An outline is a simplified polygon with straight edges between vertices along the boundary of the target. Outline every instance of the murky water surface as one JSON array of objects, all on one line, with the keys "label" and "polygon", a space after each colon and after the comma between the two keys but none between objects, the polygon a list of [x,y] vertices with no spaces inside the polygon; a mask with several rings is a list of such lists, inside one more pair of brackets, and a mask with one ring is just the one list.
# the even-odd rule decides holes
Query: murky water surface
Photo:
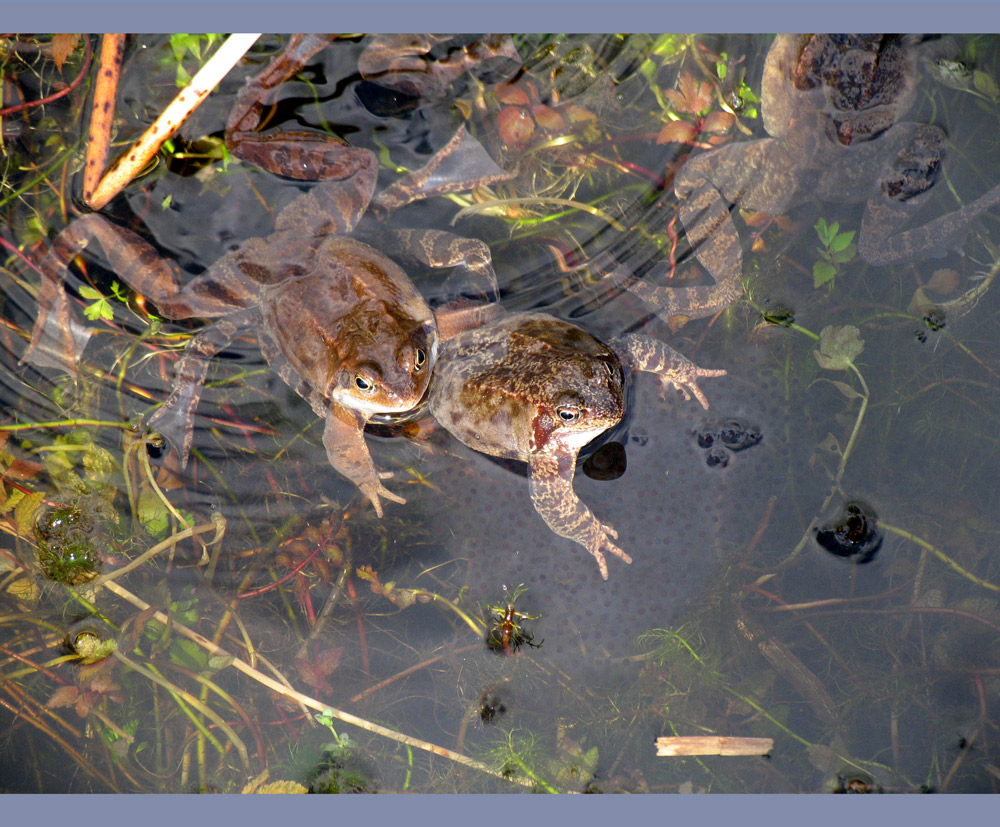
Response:
[{"label": "murky water surface", "polygon": [[[959,254],[882,267],[865,264],[854,248],[864,205],[808,195],[773,219],[747,209],[730,212],[743,245],[744,298],[716,318],[663,321],[625,287],[635,278],[659,285],[712,284],[690,254],[671,182],[689,155],[766,138],[759,99],[768,38],[513,38],[523,62],[509,88],[465,73],[441,92],[414,98],[362,78],[356,66],[370,39],[339,40],[282,90],[273,125],[329,131],[383,154],[380,188],[427,161],[463,121],[518,179],[486,189],[420,201],[358,230],[376,244],[385,226],[447,228],[490,245],[507,311],[542,310],[607,340],[634,331],[661,339],[701,366],[728,372],[701,382],[710,411],[641,373],[630,378],[626,419],[583,452],[573,487],[634,562],[609,557],[606,582],[583,547],[552,533],[532,506],[525,464],[496,460],[465,447],[424,412],[409,423],[368,429],[369,451],[407,504],[387,503],[383,519],[327,461],[318,417],[268,365],[250,328],[213,359],[195,419],[192,459],[186,468],[140,424],[169,394],[178,354],[202,322],[157,322],[92,244],[66,278],[76,315],[93,333],[76,377],[20,363],[37,311],[37,263],[76,206],[88,78],[58,102],[14,111],[83,71],[83,45],[57,71],[50,46],[24,40],[4,65],[3,291],[0,528],[0,787],[6,791],[236,791],[261,775],[325,791],[593,791],[597,792],[996,791],[999,651],[997,425],[1000,355],[995,286],[1000,207],[980,215]],[[241,240],[270,232],[275,211],[309,186],[213,158],[237,90],[283,42],[270,36],[188,123],[167,157],[103,211],[115,223],[139,233],[191,278]],[[929,199],[909,227],[949,213],[998,184],[999,40],[980,36],[922,43],[918,92],[905,120],[941,126],[948,151]],[[135,138],[175,92],[176,61],[164,37],[129,40],[116,121],[116,148]],[[773,738],[770,757],[655,757],[659,736]],[[432,301],[444,298],[440,273],[413,270],[414,281]],[[777,156],[783,171],[796,165],[796,135]],[[856,202],[875,186],[851,181]]]}]

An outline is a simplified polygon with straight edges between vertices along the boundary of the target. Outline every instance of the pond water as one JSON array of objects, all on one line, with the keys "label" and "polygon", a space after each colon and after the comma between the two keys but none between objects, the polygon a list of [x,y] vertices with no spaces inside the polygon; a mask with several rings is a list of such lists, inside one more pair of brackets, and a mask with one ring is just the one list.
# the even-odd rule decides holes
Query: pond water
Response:
[{"label": "pond water", "polygon": [[[0,467],[0,790],[59,792],[238,791],[257,778],[320,791],[861,792],[996,792],[1000,659],[997,440],[1000,351],[995,286],[999,207],[978,216],[959,254],[875,267],[856,254],[865,200],[875,183],[845,176],[852,197],[824,197],[816,167],[799,162],[814,134],[801,127],[761,175],[797,168],[803,194],[774,217],[738,207],[728,211],[742,244],[743,299],[707,318],[661,320],[629,285],[712,284],[689,249],[673,184],[688,157],[767,138],[760,103],[769,36],[513,37],[521,62],[414,97],[362,77],[357,66],[373,38],[343,38],[315,57],[301,78],[285,85],[267,126],[328,131],[380,154],[380,189],[427,162],[463,121],[517,178],[474,191],[416,201],[381,223],[367,216],[358,233],[375,244],[389,226],[445,228],[490,245],[506,311],[545,311],[606,341],[636,331],[662,340],[700,366],[728,372],[700,382],[709,411],[642,372],[630,377],[624,420],[582,452],[573,487],[633,562],[609,556],[607,581],[583,546],[552,533],[533,505],[525,463],[494,459],[461,444],[422,409],[407,420],[368,427],[367,446],[405,505],[385,501],[383,518],[327,460],[318,416],[269,366],[250,327],[213,358],[195,418],[191,462],[181,470],[174,450],[140,424],[170,394],[176,359],[202,321],[158,322],[92,243],[66,277],[79,323],[93,329],[76,376],[20,363],[37,313],[38,260],[78,208],[91,44],[75,43],[63,69],[55,68],[51,44],[24,39],[5,68]],[[190,279],[240,241],[270,232],[276,211],[310,186],[219,158],[227,115],[240,88],[284,42],[267,36],[185,126],[168,153],[101,212],[146,239]],[[950,213],[999,184],[1000,42],[994,35],[908,40],[920,80],[905,120],[944,129],[948,151],[914,227]],[[165,36],[128,40],[112,151],[124,150],[176,93],[177,59]],[[656,757],[656,739],[673,736],[772,738],[769,756]],[[429,299],[446,301],[441,274],[418,268],[411,276]],[[84,81],[51,104],[15,109],[51,93],[52,77]],[[446,63],[454,42],[430,53]]]}]

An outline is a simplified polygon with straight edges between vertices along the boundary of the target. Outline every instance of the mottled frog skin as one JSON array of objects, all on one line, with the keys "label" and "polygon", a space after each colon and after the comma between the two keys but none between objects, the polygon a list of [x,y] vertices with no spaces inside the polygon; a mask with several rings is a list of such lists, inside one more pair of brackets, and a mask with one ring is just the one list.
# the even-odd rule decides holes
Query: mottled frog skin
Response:
[{"label": "mottled frog skin", "polygon": [[462,443],[489,455],[528,463],[531,497],[536,510],[555,533],[579,543],[595,558],[602,578],[608,579],[607,552],[630,564],[632,558],[614,543],[618,533],[611,525],[601,522],[574,493],[573,480],[578,453],[589,441],[620,422],[624,413],[626,372],[634,369],[657,374],[664,388],[674,385],[689,399],[692,393],[706,409],[709,405],[697,384],[698,379],[725,375],[725,371],[702,369],[658,340],[637,333],[604,344],[577,326],[541,313],[517,313],[465,332],[444,343],[429,395],[430,409],[436,420]]},{"label": "mottled frog skin", "polygon": [[[91,331],[75,320],[63,282],[68,263],[95,239],[104,250],[112,269],[131,287],[148,298],[166,319],[218,319],[193,337],[177,367],[173,393],[149,421],[178,447],[182,467],[187,461],[193,438],[193,416],[211,357],[227,346],[240,327],[255,327],[264,358],[325,420],[323,443],[330,463],[361,490],[382,517],[382,500],[406,502],[381,483],[392,474],[375,469],[362,433],[370,418],[410,411],[423,398],[437,353],[439,321],[451,332],[478,322],[480,310],[445,309],[436,316],[398,264],[376,248],[347,237],[373,202],[379,163],[371,150],[349,146],[324,132],[260,132],[272,91],[301,70],[332,38],[325,35],[299,35],[242,89],[226,128],[226,144],[235,156],[284,177],[319,182],[277,213],[273,234],[243,241],[201,275],[183,285],[172,262],[164,261],[148,243],[94,213],[77,219],[55,239],[43,263],[37,320],[24,361],[74,374]],[[423,168],[389,186],[378,204],[383,215],[401,204],[508,176],[463,129]],[[451,267],[489,292],[496,287],[489,248],[481,242],[438,231],[384,231],[379,238],[397,254],[431,267]],[[501,37],[455,53],[448,67],[452,73],[499,52],[508,63],[517,52]]]},{"label": "mottled frog skin", "polygon": [[771,137],[727,145],[695,157],[683,166],[674,180],[679,212],[693,251],[715,282],[712,286],[685,288],[654,287],[640,282],[628,288],[662,316],[705,317],[725,308],[741,296],[742,254],[738,232],[731,216],[731,206],[779,215],[813,198],[840,203],[867,202],[858,239],[858,253],[868,264],[885,265],[938,255],[960,247],[975,217],[1000,202],[1000,185],[960,209],[909,230],[899,230],[925,203],[944,154],[945,135],[938,126],[901,122],[917,97],[919,51],[929,47],[910,35],[778,35],[767,54],[762,84],[763,125]]}]

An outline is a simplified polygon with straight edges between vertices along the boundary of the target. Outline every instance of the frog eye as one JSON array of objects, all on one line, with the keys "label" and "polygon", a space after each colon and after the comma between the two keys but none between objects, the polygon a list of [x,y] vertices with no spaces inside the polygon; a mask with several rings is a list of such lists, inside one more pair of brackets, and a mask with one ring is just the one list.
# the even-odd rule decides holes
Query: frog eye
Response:
[{"label": "frog eye", "polygon": [[355,374],[355,384],[358,389],[369,394],[374,393],[376,387],[374,382],[360,374]]},{"label": "frog eye", "polygon": [[419,347],[415,347],[415,360],[414,367],[416,371],[422,370],[427,361],[426,351]]},{"label": "frog eye", "polygon": [[567,423],[575,421],[581,417],[583,411],[579,407],[572,405],[564,405],[557,408],[556,412],[561,421]]}]

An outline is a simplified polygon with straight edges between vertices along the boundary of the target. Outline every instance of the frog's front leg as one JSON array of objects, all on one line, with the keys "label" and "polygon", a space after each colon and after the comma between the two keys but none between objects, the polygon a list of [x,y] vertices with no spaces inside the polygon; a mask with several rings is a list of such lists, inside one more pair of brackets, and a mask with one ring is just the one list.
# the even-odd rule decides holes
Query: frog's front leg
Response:
[{"label": "frog's front leg", "polygon": [[537,453],[532,455],[529,464],[530,489],[534,507],[553,532],[580,544],[596,559],[602,579],[608,580],[608,573],[605,552],[615,555],[630,565],[632,558],[611,541],[619,536],[612,526],[600,522],[589,508],[579,500],[573,488],[573,480],[578,452],[565,450],[557,453]]},{"label": "frog's front leg", "polygon": [[383,517],[381,497],[404,505],[406,500],[382,486],[381,480],[392,478],[392,472],[380,472],[376,470],[363,435],[367,420],[361,413],[331,402],[309,384],[289,363],[270,334],[262,328],[259,336],[261,351],[269,365],[298,395],[308,402],[314,413],[325,422],[322,439],[330,465],[356,485],[371,502],[378,516]]},{"label": "frog's front leg", "polygon": [[709,409],[709,403],[697,383],[698,379],[717,377],[727,375],[725,370],[705,369],[698,366],[676,351],[657,339],[640,334],[629,334],[612,342],[613,348],[620,354],[624,361],[634,369],[655,374],[661,383],[660,398],[665,398],[666,389],[671,385],[679,390],[688,401],[693,395],[705,409]]},{"label": "frog's front leg", "polygon": [[325,416],[325,425],[322,439],[330,464],[343,475],[353,482],[371,502],[378,517],[384,516],[380,497],[401,504],[407,502],[404,498],[388,490],[380,480],[392,478],[392,472],[380,472],[376,470],[363,435],[366,419],[361,413],[331,402]]}]

